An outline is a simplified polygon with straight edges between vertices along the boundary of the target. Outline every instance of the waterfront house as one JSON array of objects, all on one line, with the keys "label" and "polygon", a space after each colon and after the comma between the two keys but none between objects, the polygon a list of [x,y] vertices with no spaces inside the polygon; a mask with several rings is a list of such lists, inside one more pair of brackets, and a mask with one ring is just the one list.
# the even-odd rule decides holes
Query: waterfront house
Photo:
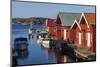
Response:
[{"label": "waterfront house", "polygon": [[79,21],[79,23],[82,29],[81,31],[82,39],[82,46],[86,48],[88,48],[93,51],[95,52],[95,47],[96,49],[95,45],[96,46],[95,42],[96,40],[96,36],[94,36],[96,32],[96,27],[95,29],[96,22],[96,18],[95,13],[82,13],[81,17]]},{"label": "waterfront house", "polygon": [[[75,42],[73,43],[76,44],[78,46],[80,46],[84,48],[87,48],[94,52],[96,51],[96,41],[95,43],[96,39],[96,24],[95,13],[82,13],[82,14],[79,20],[77,21],[79,22],[75,21],[72,25],[71,28],[71,32],[73,35],[74,39],[71,40]],[[73,30],[74,32],[75,33],[72,32]]]},{"label": "waterfront house", "polygon": [[70,40],[70,27],[73,23],[75,19],[79,19],[81,17],[81,13],[70,13],[66,12],[68,13],[62,12],[60,12],[57,17],[56,22],[56,29],[55,27],[56,31],[56,35],[57,39],[60,39],[68,41]]},{"label": "waterfront house", "polygon": [[45,23],[46,29],[45,27],[46,31],[47,31],[51,34],[50,35],[54,37],[55,35],[55,28],[54,30],[55,26],[55,19],[46,19]]},{"label": "waterfront house", "polygon": [[81,37],[80,32],[81,34],[81,28],[78,22],[78,20],[75,20],[73,24],[72,23],[70,33],[71,37],[70,35],[70,41],[76,45],[77,46],[79,46],[81,43]]},{"label": "waterfront house", "polygon": [[55,25],[55,20],[53,19],[48,19],[48,24],[47,22],[48,29],[50,34],[54,36],[55,34],[55,29],[54,31]]}]

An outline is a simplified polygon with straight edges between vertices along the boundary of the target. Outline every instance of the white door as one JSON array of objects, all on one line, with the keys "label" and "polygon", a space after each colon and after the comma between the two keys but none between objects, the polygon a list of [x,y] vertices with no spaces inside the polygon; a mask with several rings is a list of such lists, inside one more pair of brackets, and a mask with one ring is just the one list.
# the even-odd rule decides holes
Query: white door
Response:
[{"label": "white door", "polygon": [[81,45],[82,33],[79,32],[79,45]]},{"label": "white door", "polygon": [[90,48],[91,44],[91,34],[88,32],[86,35],[87,40],[86,38],[87,42],[87,47]]},{"label": "white door", "polygon": [[66,35],[67,37],[66,33],[66,29],[65,28],[63,34],[64,32],[63,36],[64,34],[64,40],[68,39],[67,38]]}]

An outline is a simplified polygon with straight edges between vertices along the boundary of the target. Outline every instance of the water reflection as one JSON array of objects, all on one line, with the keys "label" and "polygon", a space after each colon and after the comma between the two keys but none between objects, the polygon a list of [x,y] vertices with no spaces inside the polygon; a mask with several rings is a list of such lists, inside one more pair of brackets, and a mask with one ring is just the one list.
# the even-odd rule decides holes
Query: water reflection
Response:
[{"label": "water reflection", "polygon": [[27,50],[19,51],[17,51],[18,55],[18,58],[23,59],[27,59],[29,54],[28,49]]},{"label": "water reflection", "polygon": [[17,57],[12,57],[12,67],[19,65],[18,64]]},{"label": "water reflection", "polygon": [[21,60],[27,59],[29,54],[28,49],[26,50],[13,50],[12,63],[13,66],[17,66],[18,64],[18,59],[23,59]]},{"label": "water reflection", "polygon": [[[44,48],[41,44],[37,43],[37,39],[36,34],[37,36],[38,30],[37,32],[34,36],[34,37],[29,40],[29,38],[28,40],[28,44],[29,44],[27,48],[27,50],[20,51],[16,51],[18,55],[17,57],[13,57],[13,62],[14,60],[13,65],[22,65],[37,64],[46,64],[59,63],[63,63],[70,62],[71,61],[67,55],[65,55],[61,54],[61,50],[64,51],[60,48],[58,47],[62,47],[58,44],[60,43],[54,43],[57,45],[53,45],[55,44],[53,43],[50,44],[50,49]],[[26,26],[22,26],[16,25],[18,26],[15,25],[12,32],[13,32],[13,36],[12,34],[13,38],[11,39],[16,39],[14,38],[22,36],[27,38],[28,38],[28,37],[28,33],[29,25],[28,27]],[[42,28],[41,29],[39,25],[37,28],[36,26],[36,29],[41,30]],[[16,32],[16,30],[18,31],[20,32]],[[21,34],[22,32],[22,35]]]},{"label": "water reflection", "polygon": [[18,64],[17,57],[18,55],[16,50],[12,49],[12,66],[16,66]]},{"label": "water reflection", "polygon": [[[49,59],[48,58],[49,61],[53,58],[55,58],[55,63],[67,63],[73,61],[66,55],[62,55],[61,52],[62,51],[60,51],[56,49],[57,50],[53,49],[48,49],[48,53]],[[50,58],[51,56],[52,58]]]}]

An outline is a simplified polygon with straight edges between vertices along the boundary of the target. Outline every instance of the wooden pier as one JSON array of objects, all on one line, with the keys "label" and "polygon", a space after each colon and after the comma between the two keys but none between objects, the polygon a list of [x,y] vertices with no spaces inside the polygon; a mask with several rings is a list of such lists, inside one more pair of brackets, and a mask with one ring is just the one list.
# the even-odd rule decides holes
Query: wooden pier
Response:
[{"label": "wooden pier", "polygon": [[89,61],[96,60],[96,54],[94,52],[87,50],[89,49],[83,48],[78,48],[74,50],[76,55],[76,57],[83,59],[85,61]]}]

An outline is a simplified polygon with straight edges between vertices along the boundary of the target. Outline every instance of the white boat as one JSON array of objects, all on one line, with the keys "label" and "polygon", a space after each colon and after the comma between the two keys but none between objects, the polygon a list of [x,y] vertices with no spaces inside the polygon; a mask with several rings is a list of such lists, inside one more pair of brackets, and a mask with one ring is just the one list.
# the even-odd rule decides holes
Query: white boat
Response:
[{"label": "white boat", "polygon": [[43,39],[41,45],[42,43],[43,47],[48,48],[50,48],[50,39]]},{"label": "white boat", "polygon": [[42,42],[42,40],[41,39],[37,39],[37,43],[41,44]]},{"label": "white boat", "polygon": [[44,48],[50,48],[50,38],[48,37],[48,33],[44,31],[41,31],[39,35],[38,36],[37,42],[41,44]]}]

